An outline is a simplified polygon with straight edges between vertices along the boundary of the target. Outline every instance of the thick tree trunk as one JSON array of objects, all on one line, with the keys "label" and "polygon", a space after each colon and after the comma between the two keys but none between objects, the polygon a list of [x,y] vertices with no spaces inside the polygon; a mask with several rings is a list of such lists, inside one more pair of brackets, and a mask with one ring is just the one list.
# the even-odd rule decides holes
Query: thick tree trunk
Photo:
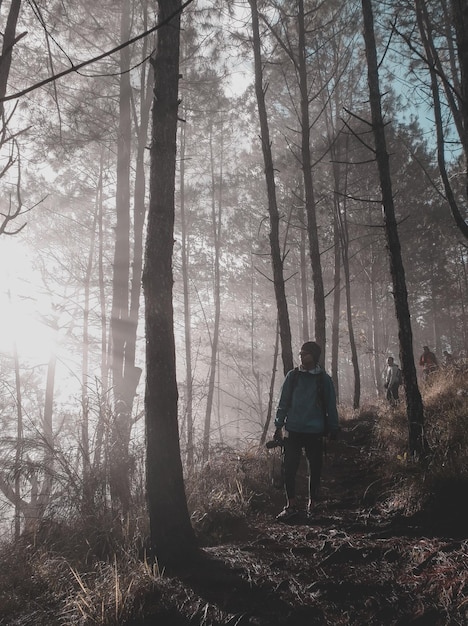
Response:
[{"label": "thick tree trunk", "polygon": [[277,204],[274,169],[265,99],[265,91],[263,85],[263,77],[257,0],[248,0],[251,8],[252,20],[255,78],[255,87],[261,132],[261,138],[265,169],[270,225],[270,245],[273,273],[273,278],[278,316],[283,370],[285,374],[294,367],[290,324],[283,271],[283,260],[279,240],[279,225],[280,219]]},{"label": "thick tree trunk", "polygon": [[[173,322],[173,280],[172,263],[174,232],[174,208],[178,102],[180,16],[178,12],[170,23],[159,30],[156,57],[154,61],[154,97],[152,118],[153,132],[150,153],[151,157],[150,194],[143,280],[145,303],[147,378],[145,395],[147,462],[147,493],[150,522],[151,548],[160,565],[170,564],[188,558],[195,545],[195,539],[188,512],[180,453],[178,422],[178,394],[176,378],[175,346]],[[181,9],[181,0],[159,0],[159,23]]]},{"label": "thick tree trunk", "polygon": [[364,21],[364,35],[366,51],[371,112],[377,162],[379,173],[382,198],[385,230],[393,288],[393,292],[400,346],[400,357],[406,393],[407,412],[409,429],[409,448],[412,455],[421,455],[425,452],[424,426],[424,413],[422,400],[418,386],[413,351],[413,340],[405,276],[394,206],[388,153],[386,144],[385,129],[382,112],[372,7],[371,0],[362,0],[362,9]]}]

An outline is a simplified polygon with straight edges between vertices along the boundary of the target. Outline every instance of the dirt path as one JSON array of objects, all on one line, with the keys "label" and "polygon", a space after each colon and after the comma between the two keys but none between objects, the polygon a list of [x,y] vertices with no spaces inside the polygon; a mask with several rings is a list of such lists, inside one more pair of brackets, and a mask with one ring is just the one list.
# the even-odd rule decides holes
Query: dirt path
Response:
[{"label": "dirt path", "polygon": [[[249,518],[228,543],[203,549],[204,558],[176,578],[167,578],[165,592],[156,601],[159,610],[141,624],[180,624],[256,626],[367,625],[425,625],[430,626],[468,624],[468,541],[459,538],[430,536],[423,529],[401,518],[391,517],[382,507],[372,505],[373,491],[380,489],[377,469],[369,454],[368,445],[372,420],[345,423],[342,439],[330,448],[325,465],[322,495],[313,521],[299,520],[293,524],[279,524],[273,518],[282,505],[282,494],[278,493],[278,502],[272,502],[270,509]],[[161,602],[166,608],[161,614]]]}]

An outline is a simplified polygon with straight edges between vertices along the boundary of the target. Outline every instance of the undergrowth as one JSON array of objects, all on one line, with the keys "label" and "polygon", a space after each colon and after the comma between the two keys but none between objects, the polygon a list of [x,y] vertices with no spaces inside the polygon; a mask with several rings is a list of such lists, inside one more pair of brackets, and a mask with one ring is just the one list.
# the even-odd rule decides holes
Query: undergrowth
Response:
[{"label": "undergrowth", "polygon": [[155,567],[139,557],[141,553],[139,536],[141,531],[134,522],[130,525],[112,523],[109,518],[88,517],[84,520],[44,520],[36,533],[24,535],[17,541],[3,544],[0,548],[0,624],[7,626],[30,624],[37,626],[56,624],[77,625],[106,625],[125,624],[128,618],[138,613],[147,594],[156,592],[160,575]]},{"label": "undergrowth", "polygon": [[247,515],[258,510],[264,510],[275,495],[275,490],[272,481],[272,462],[275,457],[256,447],[250,447],[240,452],[228,447],[215,449],[209,462],[187,477],[186,484],[187,499],[193,525],[198,536],[202,543],[218,543],[229,538],[235,528],[237,534],[240,525]]},{"label": "undergrowth", "polygon": [[399,509],[406,515],[421,514],[433,517],[434,525],[450,519],[450,524],[466,527],[468,520],[468,509],[464,496],[468,487],[468,378],[466,372],[451,370],[442,370],[433,375],[430,381],[421,388],[424,407],[424,433],[426,449],[424,458],[412,459],[408,453],[408,421],[404,397],[396,408],[383,407],[374,428],[374,442],[376,453],[383,461],[382,473],[394,483],[386,504],[392,508]]},{"label": "undergrowth", "polygon": [[[144,501],[133,504],[131,520],[113,519],[111,515],[98,513],[81,518],[78,514],[45,519],[33,534],[23,535],[17,542],[5,542],[0,548],[0,626],[9,626],[65,624],[69,626],[112,626],[130,624],[141,614],[149,599],[164,606],[166,580],[164,574],[146,560],[144,550],[148,533],[148,523]],[[226,447],[215,450],[210,461],[187,476],[186,485],[187,500],[193,526],[200,545],[213,545],[228,541],[235,529],[236,535],[248,514],[263,507],[274,490],[271,484],[270,470],[266,451],[252,448],[239,452]]]},{"label": "undergrowth", "polygon": [[[65,624],[69,626],[110,626],[130,624],[142,614],[149,602],[164,607],[169,583],[164,574],[145,560],[143,547],[149,531],[145,505],[142,501],[134,504],[131,519],[127,523],[104,514],[64,516],[45,520],[34,535],[25,535],[15,542],[5,542],[0,548],[0,626],[8,626]],[[458,518],[466,525],[468,521],[468,506],[464,504],[468,478],[468,384],[464,376],[446,372],[438,375],[423,390],[425,413],[425,434],[428,444],[427,457],[416,461],[407,455],[408,428],[404,401],[395,410],[383,404],[354,411],[341,409],[342,416],[354,430],[354,441],[364,423],[374,430],[371,442],[366,437],[366,456],[371,458],[381,474],[376,492],[381,506],[410,515],[426,511],[436,519]],[[268,511],[274,500],[283,497],[274,479],[278,471],[278,453],[252,447],[240,450],[224,447],[213,451],[210,461],[186,476],[186,490],[189,512],[200,545],[211,546],[229,542],[233,536],[239,537],[243,524],[247,525],[249,516]],[[182,588],[181,597],[188,593]]]}]

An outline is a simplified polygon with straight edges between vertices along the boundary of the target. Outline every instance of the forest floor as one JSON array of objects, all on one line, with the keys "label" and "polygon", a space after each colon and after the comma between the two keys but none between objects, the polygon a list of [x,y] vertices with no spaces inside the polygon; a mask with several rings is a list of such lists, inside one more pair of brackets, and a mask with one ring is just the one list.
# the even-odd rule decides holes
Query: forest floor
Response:
[{"label": "forest floor", "polygon": [[374,416],[345,422],[339,441],[329,444],[324,466],[321,497],[312,520],[304,518],[288,524],[276,522],[275,517],[284,504],[282,491],[238,523],[229,526],[222,539],[203,546],[199,561],[176,572],[164,574],[157,594],[144,600],[146,618],[133,622],[133,626],[168,625],[294,626],[329,625],[425,625],[430,626],[468,624],[468,526],[451,526],[450,519],[436,519],[428,515],[408,517],[386,503],[385,492],[391,487],[382,480],[382,460],[369,449]]}]

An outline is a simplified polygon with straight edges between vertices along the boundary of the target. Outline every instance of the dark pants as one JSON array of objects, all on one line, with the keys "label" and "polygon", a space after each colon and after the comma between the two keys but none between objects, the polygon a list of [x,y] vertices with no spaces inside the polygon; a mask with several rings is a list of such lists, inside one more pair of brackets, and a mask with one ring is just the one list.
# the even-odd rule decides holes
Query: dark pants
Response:
[{"label": "dark pants", "polygon": [[399,385],[396,383],[387,388],[387,400],[392,404],[398,402],[399,398]]},{"label": "dark pants", "polygon": [[425,365],[423,368],[422,375],[424,383],[425,382],[429,382],[432,376],[437,370],[438,369],[436,365]]},{"label": "dark pants", "polygon": [[323,454],[323,435],[289,432],[287,437],[284,440],[284,461],[285,489],[288,499],[295,498],[295,491],[296,475],[299,467],[302,449],[304,449],[308,463],[309,475],[309,499],[313,500],[316,497],[320,482]]}]

